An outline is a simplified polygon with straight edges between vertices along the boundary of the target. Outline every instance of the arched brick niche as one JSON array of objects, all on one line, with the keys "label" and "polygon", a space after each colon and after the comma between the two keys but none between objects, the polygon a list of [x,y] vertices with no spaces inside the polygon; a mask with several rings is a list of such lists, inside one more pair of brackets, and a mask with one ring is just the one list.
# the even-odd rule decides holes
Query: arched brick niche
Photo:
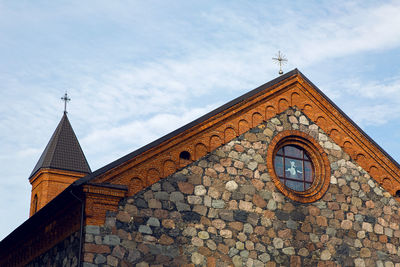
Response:
[{"label": "arched brick niche", "polygon": [[[330,182],[330,164],[326,153],[320,145],[309,135],[303,132],[295,130],[288,130],[280,133],[274,137],[269,146],[267,153],[267,166],[273,181],[277,188],[286,196],[293,200],[304,203],[308,203],[316,201],[323,197],[329,186]],[[276,171],[274,162],[278,152],[282,147],[292,146],[304,150],[312,164],[313,174],[312,183],[308,185],[306,189],[297,191],[283,184]]]}]

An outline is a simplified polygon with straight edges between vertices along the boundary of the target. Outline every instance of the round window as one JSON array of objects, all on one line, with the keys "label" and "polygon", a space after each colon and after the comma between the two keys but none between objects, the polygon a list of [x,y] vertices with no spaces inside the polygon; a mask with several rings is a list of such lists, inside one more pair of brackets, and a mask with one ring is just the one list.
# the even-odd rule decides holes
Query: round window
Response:
[{"label": "round window", "polygon": [[267,160],[267,165],[273,181],[278,189],[285,195],[294,200],[305,203],[313,202],[321,198],[328,189],[330,181],[330,167],[328,158],[325,151],[322,148],[312,137],[300,131],[293,130],[279,133],[271,142],[268,149]]}]

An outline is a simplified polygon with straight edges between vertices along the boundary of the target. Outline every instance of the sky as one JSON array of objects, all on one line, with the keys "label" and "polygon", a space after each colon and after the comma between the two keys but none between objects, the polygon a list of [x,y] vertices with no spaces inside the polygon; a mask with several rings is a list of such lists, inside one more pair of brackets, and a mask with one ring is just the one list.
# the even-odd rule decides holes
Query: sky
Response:
[{"label": "sky", "polygon": [[279,68],[272,60],[280,50],[289,61],[283,68],[285,72],[297,68],[330,98],[359,126],[399,163],[400,155],[400,36],[400,1],[312,1],[257,1],[218,1],[214,0],[156,1],[105,1],[48,1],[0,0],[0,241],[28,218],[31,186],[28,178],[63,114],[64,104],[60,98],[67,92],[71,100],[68,104],[68,116],[92,170],[93,171],[135,150],[241,95],[279,76]]}]

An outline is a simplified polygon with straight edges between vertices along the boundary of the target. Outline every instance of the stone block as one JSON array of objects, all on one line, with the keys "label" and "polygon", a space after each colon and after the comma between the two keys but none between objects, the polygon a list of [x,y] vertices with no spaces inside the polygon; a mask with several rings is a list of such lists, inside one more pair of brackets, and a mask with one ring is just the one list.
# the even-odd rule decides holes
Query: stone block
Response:
[{"label": "stone block", "polygon": [[86,243],[85,245],[84,243],[84,252],[97,253],[110,253],[111,251],[109,246],[105,245],[90,244]]},{"label": "stone block", "polygon": [[106,262],[107,260],[107,258],[101,254],[97,254],[95,258],[94,262],[99,265],[100,264],[102,264]]},{"label": "stone block", "polygon": [[86,234],[90,234],[99,235],[100,233],[100,228],[101,227],[92,225],[89,225],[85,226],[85,232]]}]

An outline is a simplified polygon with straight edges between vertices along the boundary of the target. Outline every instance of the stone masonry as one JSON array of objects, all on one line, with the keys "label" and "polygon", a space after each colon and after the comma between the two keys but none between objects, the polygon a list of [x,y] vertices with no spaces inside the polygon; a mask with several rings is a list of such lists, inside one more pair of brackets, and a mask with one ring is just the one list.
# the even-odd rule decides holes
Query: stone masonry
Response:
[{"label": "stone masonry", "polygon": [[[359,166],[315,124],[296,108],[291,108],[266,122],[261,124],[188,166],[135,195],[124,199],[119,203],[119,212],[108,212],[104,226],[85,226],[84,266],[288,266],[400,266],[400,228],[400,207],[398,202],[386,192]],[[311,204],[298,203],[289,199],[279,192],[271,180],[266,165],[266,156],[269,143],[276,134],[285,130],[299,130],[312,136],[324,149],[328,155],[331,168],[331,179],[329,188],[323,198]]]}]

